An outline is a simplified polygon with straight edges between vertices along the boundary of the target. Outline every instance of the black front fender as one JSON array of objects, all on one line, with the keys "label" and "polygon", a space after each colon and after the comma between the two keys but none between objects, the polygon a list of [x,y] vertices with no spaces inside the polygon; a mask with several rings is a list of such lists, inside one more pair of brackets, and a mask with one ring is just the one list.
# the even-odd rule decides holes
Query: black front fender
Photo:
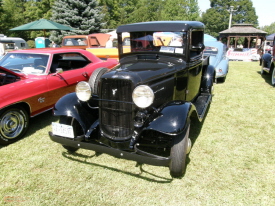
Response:
[{"label": "black front fender", "polygon": [[77,98],[76,93],[71,93],[64,96],[57,101],[53,110],[54,116],[64,116],[71,117],[77,120],[82,127],[85,133],[89,128],[91,124],[92,125],[98,118],[98,109],[93,109],[88,106],[86,102],[82,102]]},{"label": "black front fender", "polygon": [[214,83],[216,77],[215,70],[214,66],[210,65],[206,66],[203,67],[205,67],[204,70],[202,77],[201,84],[201,92],[204,93],[211,93],[213,83]]},{"label": "black front fender", "polygon": [[184,131],[189,122],[190,117],[192,113],[195,109],[194,105],[189,102],[186,102],[179,101],[175,102],[172,102],[168,104],[164,107],[158,112],[158,116],[152,121],[149,124],[145,129],[146,130],[153,130],[166,134],[175,135],[179,134]]}]

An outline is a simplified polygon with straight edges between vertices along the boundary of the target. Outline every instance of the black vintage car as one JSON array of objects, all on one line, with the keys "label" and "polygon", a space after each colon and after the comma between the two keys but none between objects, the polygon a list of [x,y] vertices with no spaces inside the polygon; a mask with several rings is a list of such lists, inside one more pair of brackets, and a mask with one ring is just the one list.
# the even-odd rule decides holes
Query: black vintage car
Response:
[{"label": "black vintage car", "polygon": [[[54,116],[60,116],[59,123],[54,122],[52,126],[53,130],[49,134],[52,140],[61,144],[68,151],[73,152],[80,148],[91,150],[142,163],[160,166],[169,166],[171,176],[179,177],[184,174],[186,156],[191,148],[191,142],[189,138],[190,122],[191,117],[203,120],[212,97],[213,84],[215,77],[215,71],[213,66],[208,65],[208,58],[203,59],[204,39],[204,26],[201,22],[191,21],[158,21],[154,22],[145,22],[119,26],[117,30],[118,37],[119,65],[112,69],[100,68],[93,73],[88,82],[79,82],[76,88],[76,92],[66,95],[57,102],[54,109]],[[130,48],[122,45],[122,32],[130,32]]]}]

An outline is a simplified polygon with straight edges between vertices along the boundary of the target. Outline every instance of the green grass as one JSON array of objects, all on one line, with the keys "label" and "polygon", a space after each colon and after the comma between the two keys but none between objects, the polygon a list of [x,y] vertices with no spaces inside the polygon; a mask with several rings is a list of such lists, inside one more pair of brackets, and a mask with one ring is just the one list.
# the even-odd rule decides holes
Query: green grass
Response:
[{"label": "green grass", "polygon": [[261,78],[258,62],[230,62],[230,70],[225,83],[216,84],[212,103],[205,120],[203,124],[193,121],[190,136],[194,142],[189,158],[185,176],[180,179],[171,179],[168,168],[145,165],[141,167],[135,167],[135,162],[115,158],[104,154],[96,157],[94,151],[80,150],[75,154],[69,154],[59,144],[52,142],[47,133],[51,130],[50,123],[59,119],[51,116],[50,112],[43,114],[32,119],[31,127],[25,138],[11,145],[0,148],[0,205],[53,206],[72,205],[130,205],[172,205],[250,205],[275,205],[275,154],[274,137],[275,119],[274,115],[275,107],[274,101],[275,89],[270,84],[269,77]]}]

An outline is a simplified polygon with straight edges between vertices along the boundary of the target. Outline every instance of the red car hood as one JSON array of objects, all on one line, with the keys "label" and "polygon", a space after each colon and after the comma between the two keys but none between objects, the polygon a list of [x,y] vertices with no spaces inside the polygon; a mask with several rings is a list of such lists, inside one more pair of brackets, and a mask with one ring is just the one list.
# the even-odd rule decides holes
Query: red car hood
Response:
[{"label": "red car hood", "polygon": [[9,73],[22,79],[26,79],[27,77],[25,74],[21,73],[17,73],[7,69],[1,66],[0,67],[0,75],[2,70],[3,71],[6,73]]}]

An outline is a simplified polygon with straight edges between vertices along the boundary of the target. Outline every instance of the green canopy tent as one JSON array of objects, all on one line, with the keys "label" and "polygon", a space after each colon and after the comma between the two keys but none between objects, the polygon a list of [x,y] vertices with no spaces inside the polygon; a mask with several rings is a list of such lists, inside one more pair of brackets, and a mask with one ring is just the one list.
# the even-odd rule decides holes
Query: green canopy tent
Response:
[{"label": "green canopy tent", "polygon": [[35,21],[16,27],[9,30],[14,31],[34,31],[43,30],[44,32],[44,38],[45,36],[45,31],[48,30],[73,30],[73,28],[55,22],[45,19],[42,19]]}]

